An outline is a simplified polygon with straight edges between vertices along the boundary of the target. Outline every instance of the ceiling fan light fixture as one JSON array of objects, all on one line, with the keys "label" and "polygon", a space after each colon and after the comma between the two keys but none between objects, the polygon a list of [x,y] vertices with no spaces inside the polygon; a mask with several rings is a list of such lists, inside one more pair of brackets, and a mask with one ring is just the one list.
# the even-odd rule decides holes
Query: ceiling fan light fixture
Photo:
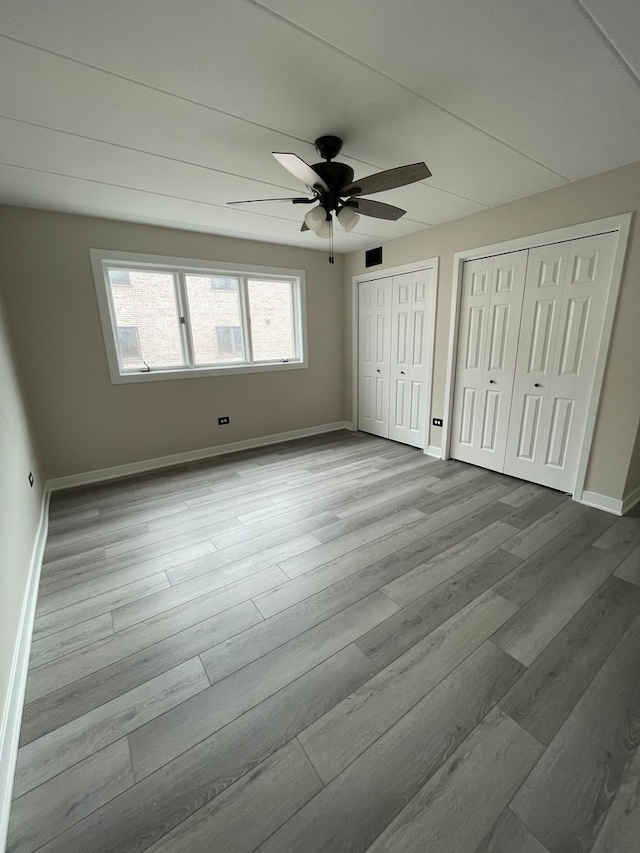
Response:
[{"label": "ceiling fan light fixture", "polygon": [[337,218],[345,232],[350,232],[357,224],[360,217],[351,207],[344,206],[337,212]]},{"label": "ceiling fan light fixture", "polygon": [[316,233],[318,237],[323,238],[329,238],[331,235],[331,226],[332,222],[331,218],[327,218],[322,224],[320,229]]},{"label": "ceiling fan light fixture", "polygon": [[299,197],[268,199],[254,199],[227,203],[240,204],[263,202],[270,203],[288,201],[294,204],[318,204],[304,215],[301,232],[312,231],[320,238],[329,238],[329,262],[334,263],[333,249],[334,213],[346,233],[352,231],[358,223],[361,216],[390,221],[395,221],[404,215],[407,211],[393,205],[368,199],[361,196],[383,192],[430,178],[431,172],[423,161],[377,172],[354,181],[354,171],[352,166],[334,160],[342,148],[342,141],[338,136],[324,135],[315,140],[315,147],[323,162],[311,166],[293,152],[272,152],[277,161],[292,175],[306,186],[311,198]]},{"label": "ceiling fan light fixture", "polygon": [[320,204],[307,212],[304,218],[305,223],[309,229],[313,231],[318,237],[328,237],[330,232],[330,219],[327,218],[327,211]]},{"label": "ceiling fan light fixture", "polygon": [[325,219],[325,211],[320,205],[308,210],[304,217],[304,221],[308,228],[316,233],[320,230]]}]

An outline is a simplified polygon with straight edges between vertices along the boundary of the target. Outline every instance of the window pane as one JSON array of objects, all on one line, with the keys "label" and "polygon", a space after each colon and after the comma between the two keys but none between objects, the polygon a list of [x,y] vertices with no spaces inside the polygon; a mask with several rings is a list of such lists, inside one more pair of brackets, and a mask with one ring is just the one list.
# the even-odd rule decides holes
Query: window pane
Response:
[{"label": "window pane", "polygon": [[292,323],[292,290],[290,282],[257,280],[248,280],[251,328],[254,361],[267,361],[295,358],[294,341]]},{"label": "window pane", "polygon": [[[216,279],[209,276],[193,275],[186,275],[185,279],[188,297],[191,322],[191,330],[196,365],[213,364],[223,362],[243,362],[243,353],[238,283],[238,279]],[[212,281],[226,281],[234,287],[213,287]]]},{"label": "window pane", "polygon": [[[138,350],[134,352],[128,343],[126,351],[122,334],[118,332],[123,360],[127,368],[141,369],[145,367],[145,363],[152,368],[179,366],[185,364],[181,343],[173,274],[131,269],[128,273],[129,286],[123,287],[118,283],[110,288],[117,329],[137,328],[138,338]],[[110,281],[112,270],[108,270]]]},{"label": "window pane", "polygon": [[119,326],[118,333],[122,358],[124,362],[141,359],[141,352],[139,336],[137,327],[133,326],[127,327]]},{"label": "window pane", "polygon": [[238,283],[236,279],[223,278],[215,277],[210,277],[209,280],[211,289],[232,290],[237,290],[238,286]]},{"label": "window pane", "polygon": [[125,270],[117,269],[109,269],[109,280],[112,285],[130,285],[130,278],[129,271]]},{"label": "window pane", "polygon": [[237,355],[242,353],[242,343],[241,330],[239,326],[216,326],[216,335],[218,351],[220,355],[226,354],[233,355]]}]

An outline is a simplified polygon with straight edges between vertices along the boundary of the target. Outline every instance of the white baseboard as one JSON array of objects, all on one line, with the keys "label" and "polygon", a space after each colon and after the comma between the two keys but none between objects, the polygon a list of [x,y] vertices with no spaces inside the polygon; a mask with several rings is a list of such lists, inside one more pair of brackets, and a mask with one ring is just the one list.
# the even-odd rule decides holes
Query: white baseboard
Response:
[{"label": "white baseboard", "polygon": [[342,421],[270,435],[192,451],[183,452],[161,457],[134,462],[79,474],[55,478],[47,481],[48,489],[54,491],[121,478],[154,470],[206,459],[243,450],[255,448],[344,429],[353,430],[355,426],[350,422]]},{"label": "white baseboard", "polygon": [[582,495],[578,502],[585,505],[592,507],[617,515],[622,515],[623,511],[623,501],[593,492],[587,491],[583,491]]},{"label": "white baseboard", "polygon": [[17,756],[30,652],[31,642],[42,562],[48,529],[48,512],[50,492],[46,485],[42,497],[40,520],[33,547],[28,583],[23,603],[17,640],[9,679],[7,703],[0,730],[0,851],[5,849],[11,801],[11,796]]},{"label": "white baseboard", "polygon": [[442,458],[442,448],[435,446],[429,445],[424,452],[426,455],[440,459]]},{"label": "white baseboard", "polygon": [[622,501],[622,514],[629,512],[636,504],[640,502],[640,486],[634,490],[624,497]]}]

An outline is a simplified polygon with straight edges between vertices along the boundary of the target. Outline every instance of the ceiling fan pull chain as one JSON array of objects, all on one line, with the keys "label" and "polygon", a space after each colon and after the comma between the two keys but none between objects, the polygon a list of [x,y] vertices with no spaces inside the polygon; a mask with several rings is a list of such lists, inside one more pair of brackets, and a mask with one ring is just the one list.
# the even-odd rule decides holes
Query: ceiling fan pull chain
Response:
[{"label": "ceiling fan pull chain", "polygon": [[330,248],[329,263],[334,265],[334,242],[333,229],[334,225],[333,221],[333,217],[329,213],[329,221],[330,219],[329,225],[330,233],[329,237],[330,241]]}]

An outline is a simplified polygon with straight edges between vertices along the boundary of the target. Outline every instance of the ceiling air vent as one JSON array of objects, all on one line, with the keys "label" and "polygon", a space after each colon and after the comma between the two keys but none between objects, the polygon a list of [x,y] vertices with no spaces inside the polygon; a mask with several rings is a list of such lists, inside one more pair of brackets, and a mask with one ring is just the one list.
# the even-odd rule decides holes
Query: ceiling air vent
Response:
[{"label": "ceiling air vent", "polygon": [[365,267],[369,267],[377,265],[382,263],[382,247],[378,247],[365,252]]}]

